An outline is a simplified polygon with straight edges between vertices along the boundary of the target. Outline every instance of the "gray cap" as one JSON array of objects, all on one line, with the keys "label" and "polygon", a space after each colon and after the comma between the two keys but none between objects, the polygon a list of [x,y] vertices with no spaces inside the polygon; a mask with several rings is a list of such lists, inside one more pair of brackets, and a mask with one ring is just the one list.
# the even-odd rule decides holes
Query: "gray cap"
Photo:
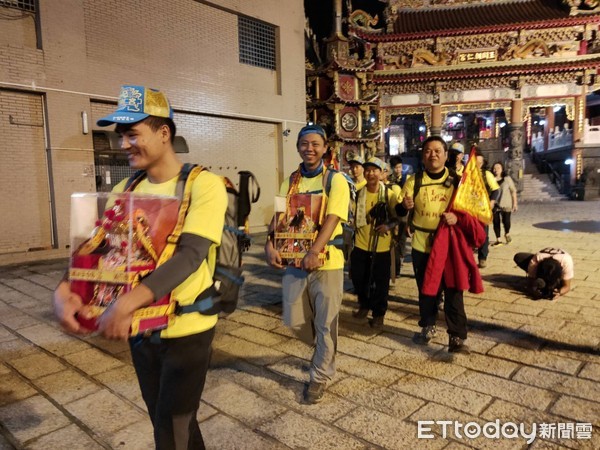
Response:
[{"label": "gray cap", "polygon": [[364,158],[359,155],[355,154],[348,154],[346,157],[346,159],[348,163],[353,163],[364,164],[365,162]]},{"label": "gray cap", "polygon": [[464,153],[464,146],[462,143],[458,142],[455,142],[450,146],[450,150],[460,153]]}]

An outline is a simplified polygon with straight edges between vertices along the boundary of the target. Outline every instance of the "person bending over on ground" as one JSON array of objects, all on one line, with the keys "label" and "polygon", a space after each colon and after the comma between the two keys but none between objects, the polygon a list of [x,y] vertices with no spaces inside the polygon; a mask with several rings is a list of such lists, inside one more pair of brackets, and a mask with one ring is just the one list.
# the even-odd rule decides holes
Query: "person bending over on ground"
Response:
[{"label": "person bending over on ground", "polygon": [[570,291],[571,287],[571,282],[574,276],[574,265],[572,257],[565,250],[554,248],[545,248],[534,254],[522,252],[514,255],[514,261],[519,267],[527,272],[527,292],[535,299],[553,299],[557,296],[564,295]]}]

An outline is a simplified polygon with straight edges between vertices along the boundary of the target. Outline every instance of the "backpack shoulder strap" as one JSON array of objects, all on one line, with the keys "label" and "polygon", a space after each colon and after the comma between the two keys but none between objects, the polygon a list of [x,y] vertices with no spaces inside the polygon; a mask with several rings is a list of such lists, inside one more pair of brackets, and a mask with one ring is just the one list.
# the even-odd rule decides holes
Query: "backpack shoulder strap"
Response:
[{"label": "backpack shoulder strap", "polygon": [[452,183],[455,189],[457,188],[460,182],[461,178],[457,173],[455,169],[453,168],[448,168],[449,173],[449,177],[451,177]]},{"label": "backpack shoulder strap", "polygon": [[176,187],[176,196],[181,200],[183,200],[184,191],[185,185],[189,177],[191,172],[195,167],[199,167],[201,171],[205,169],[198,165],[189,163],[185,163],[182,167],[179,176]]},{"label": "backpack shoulder strap", "polygon": [[413,189],[413,200],[416,199],[422,185],[423,179],[423,171],[418,171],[415,175],[415,179]]},{"label": "backpack shoulder strap", "polygon": [[337,173],[338,173],[337,170],[328,168],[323,179],[324,185],[324,191],[325,193],[329,198],[329,194],[331,190],[333,176]]},{"label": "backpack shoulder strap", "polygon": [[133,191],[138,184],[146,177],[146,171],[144,170],[137,170],[134,174],[130,176],[126,183],[124,190],[124,192],[129,192]]},{"label": "backpack shoulder strap", "polygon": [[181,202],[179,209],[177,222],[172,232],[167,238],[167,243],[157,262],[157,267],[172,257],[181,235],[185,220],[191,201],[191,192],[194,181],[200,173],[206,169],[202,166],[186,163],[182,168],[177,183],[176,192],[178,197]]}]

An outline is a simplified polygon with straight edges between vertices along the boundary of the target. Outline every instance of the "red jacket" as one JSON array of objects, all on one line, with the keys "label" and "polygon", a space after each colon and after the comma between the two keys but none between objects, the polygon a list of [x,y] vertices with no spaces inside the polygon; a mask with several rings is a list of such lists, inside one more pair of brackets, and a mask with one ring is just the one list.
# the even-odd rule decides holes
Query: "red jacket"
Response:
[{"label": "red jacket", "polygon": [[472,248],[478,248],[484,243],[486,236],[483,224],[471,215],[461,212],[450,210],[458,217],[457,225],[451,226],[442,221],[436,233],[426,269],[422,290],[423,295],[436,296],[440,287],[442,276],[446,287],[476,293],[483,293],[483,283],[476,263],[473,254]]}]

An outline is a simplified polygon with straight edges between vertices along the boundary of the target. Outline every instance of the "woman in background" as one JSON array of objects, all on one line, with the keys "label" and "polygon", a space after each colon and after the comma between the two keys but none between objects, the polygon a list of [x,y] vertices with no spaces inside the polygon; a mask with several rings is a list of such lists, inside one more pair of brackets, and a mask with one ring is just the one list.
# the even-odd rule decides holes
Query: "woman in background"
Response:
[{"label": "woman in background", "polygon": [[497,240],[491,246],[498,246],[504,244],[500,241],[501,231],[501,221],[504,228],[505,238],[507,245],[513,240],[510,235],[511,221],[511,213],[518,211],[517,195],[517,191],[514,183],[511,177],[505,174],[504,166],[501,162],[497,162],[492,166],[492,171],[500,187],[500,194],[495,206],[493,216],[493,229]]}]

